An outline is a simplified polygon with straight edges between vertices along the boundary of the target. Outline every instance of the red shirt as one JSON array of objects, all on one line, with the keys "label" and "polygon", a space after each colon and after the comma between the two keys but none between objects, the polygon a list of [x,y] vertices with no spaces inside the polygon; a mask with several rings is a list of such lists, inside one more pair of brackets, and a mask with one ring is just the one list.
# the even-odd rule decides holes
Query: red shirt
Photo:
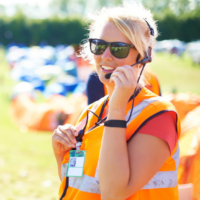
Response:
[{"label": "red shirt", "polygon": [[159,138],[166,141],[168,143],[171,154],[172,152],[175,147],[178,137],[178,135],[176,129],[176,115],[174,112],[170,112],[170,111],[161,114],[153,118],[144,125],[138,132],[138,134],[148,134]]}]

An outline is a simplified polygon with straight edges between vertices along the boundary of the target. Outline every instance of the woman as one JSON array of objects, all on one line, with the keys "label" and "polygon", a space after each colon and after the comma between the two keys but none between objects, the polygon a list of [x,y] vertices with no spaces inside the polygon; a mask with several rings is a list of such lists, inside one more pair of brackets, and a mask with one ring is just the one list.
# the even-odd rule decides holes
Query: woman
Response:
[{"label": "woman", "polygon": [[[102,83],[106,85],[109,94],[96,102],[88,106],[81,115],[77,123],[76,127],[68,124],[63,126],[59,126],[54,132],[52,139],[53,150],[57,161],[59,174],[60,178],[62,182],[60,188],[59,195],[59,199],[63,199],[86,200],[90,199],[115,200],[122,200],[129,199],[133,200],[146,199],[178,199],[177,173],[179,153],[178,149],[178,140],[180,133],[178,117],[174,108],[172,105],[143,87],[142,79],[137,85],[138,80],[146,62],[150,61],[151,48],[157,35],[156,26],[149,11],[145,10],[141,5],[136,5],[124,4],[122,7],[104,8],[93,17],[93,22],[90,28],[89,41],[83,45],[81,56],[95,63],[97,73]],[[85,164],[82,177],[66,177],[66,172],[69,159],[69,151],[75,147],[79,130],[83,130],[82,143],[80,149],[86,151]],[[142,63],[133,65],[139,59]],[[132,103],[134,103],[134,108],[132,111]],[[108,73],[112,73],[109,79]]]}]

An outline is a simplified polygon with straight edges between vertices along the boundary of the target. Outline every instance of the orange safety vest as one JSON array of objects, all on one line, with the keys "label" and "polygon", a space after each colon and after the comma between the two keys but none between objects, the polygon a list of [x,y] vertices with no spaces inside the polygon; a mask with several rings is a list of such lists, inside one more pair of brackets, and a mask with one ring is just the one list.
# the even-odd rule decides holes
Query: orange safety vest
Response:
[{"label": "orange safety vest", "polygon": [[[102,124],[84,134],[81,150],[86,150],[85,167],[84,165],[83,177],[71,177],[70,176],[68,190],[66,186],[66,174],[69,157],[69,152],[66,153],[63,160],[61,169],[62,181],[59,192],[59,200],[100,200],[101,198],[98,175],[98,162],[101,145],[101,142],[104,129],[104,125]],[[178,187],[177,176],[179,161],[179,146],[177,141],[176,146],[171,155],[161,168],[147,184],[142,188],[130,197],[127,200],[152,200],[156,199],[169,200],[178,200]],[[127,141],[135,135],[139,131],[142,126],[155,116],[168,111],[176,112],[176,116],[178,139],[180,135],[180,124],[179,119],[174,107],[171,103],[166,101],[161,97],[154,94],[144,87],[136,97],[135,96],[134,107],[131,118],[131,119],[127,125],[126,134],[126,139]],[[81,115],[77,123],[78,123],[85,119],[87,109],[91,109],[99,116],[103,104],[107,97],[103,97],[103,98],[89,106]],[[86,130],[86,131],[95,125],[97,118],[90,112]],[[126,116],[126,120],[128,119],[133,101],[127,103]]]},{"label": "orange safety vest", "polygon": [[157,78],[153,72],[149,71],[146,75],[145,73],[145,79],[147,80],[148,84],[145,85],[145,87],[157,95],[161,96],[161,91],[159,83]]}]

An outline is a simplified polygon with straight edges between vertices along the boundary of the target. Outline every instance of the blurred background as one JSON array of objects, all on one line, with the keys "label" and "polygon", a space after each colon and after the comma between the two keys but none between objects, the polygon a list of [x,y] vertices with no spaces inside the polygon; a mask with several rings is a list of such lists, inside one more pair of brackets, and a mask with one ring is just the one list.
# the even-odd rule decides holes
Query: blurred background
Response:
[{"label": "blurred background", "polygon": [[[87,78],[94,68],[88,62],[76,57],[79,45],[88,33],[86,18],[87,14],[101,7],[121,4],[123,0],[36,0],[32,1],[26,0],[0,0],[0,114],[0,200],[56,200],[60,182],[57,173],[57,168],[51,145],[51,136],[54,130],[59,124],[70,123],[74,124],[83,108],[87,105],[86,86]],[[141,2],[154,13],[154,17],[157,21],[159,33],[158,41],[154,49],[154,62],[149,66],[160,82],[162,95],[175,105],[180,115],[183,129],[180,144],[182,146],[181,157],[182,158],[179,171],[179,183],[193,183],[194,187],[193,199],[200,199],[200,153],[199,149],[200,121],[200,0],[141,0]]]}]

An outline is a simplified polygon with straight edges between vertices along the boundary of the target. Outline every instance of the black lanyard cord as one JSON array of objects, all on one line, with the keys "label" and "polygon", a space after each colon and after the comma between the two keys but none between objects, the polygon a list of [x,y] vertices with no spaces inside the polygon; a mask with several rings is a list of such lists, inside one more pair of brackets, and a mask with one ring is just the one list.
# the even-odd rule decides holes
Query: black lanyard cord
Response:
[{"label": "black lanyard cord", "polygon": [[94,112],[89,109],[87,111],[86,122],[84,128],[80,130],[78,136],[76,138],[77,142],[80,141],[78,142],[82,142],[82,137],[84,136],[86,127],[88,122],[88,113],[90,112],[95,115],[98,119],[94,126],[87,131],[89,131],[98,126],[108,118],[106,117],[102,119],[101,118],[103,114],[103,112],[109,98],[110,97],[107,97],[103,104],[101,111],[99,116],[94,113]]},{"label": "black lanyard cord", "polygon": [[134,91],[132,98],[133,100],[132,101],[132,105],[130,114],[128,119],[127,122],[128,123],[132,115],[132,114],[134,107],[134,102],[137,91],[137,87],[140,79],[143,71],[146,64],[147,63],[145,63],[142,68],[139,76],[137,82],[137,84]]}]

